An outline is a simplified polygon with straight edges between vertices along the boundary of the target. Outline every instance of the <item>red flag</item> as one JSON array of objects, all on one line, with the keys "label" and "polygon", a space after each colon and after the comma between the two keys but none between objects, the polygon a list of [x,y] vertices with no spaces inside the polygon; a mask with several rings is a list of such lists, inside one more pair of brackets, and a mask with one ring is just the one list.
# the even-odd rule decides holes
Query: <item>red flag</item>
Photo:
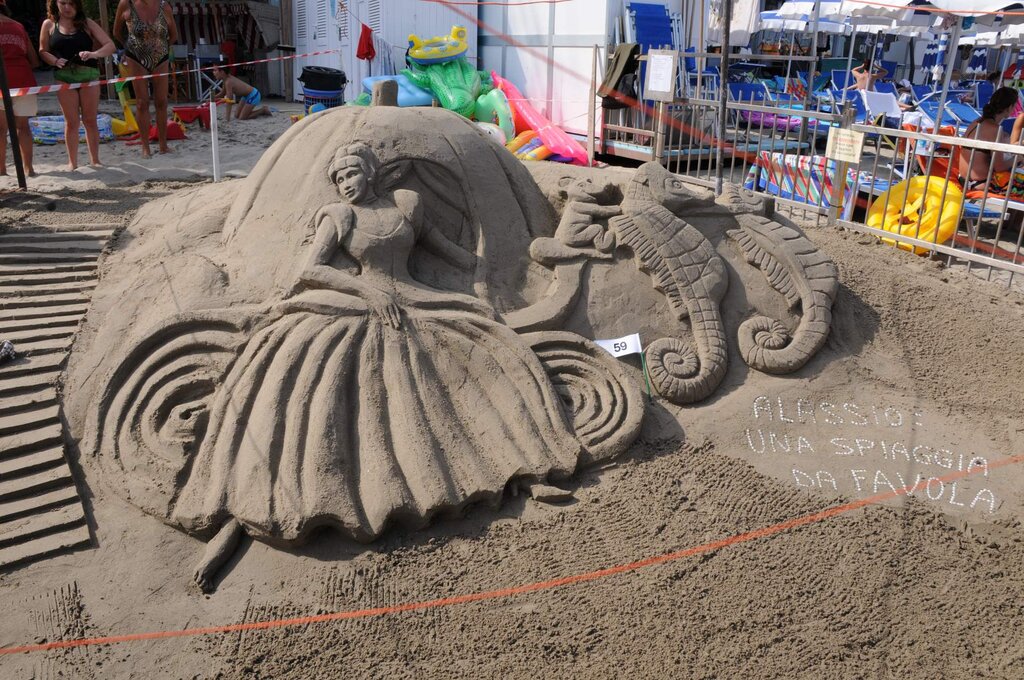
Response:
[{"label": "red flag", "polygon": [[372,38],[372,30],[367,24],[361,24],[361,30],[356,53],[356,58],[369,61],[375,58],[376,54]]}]

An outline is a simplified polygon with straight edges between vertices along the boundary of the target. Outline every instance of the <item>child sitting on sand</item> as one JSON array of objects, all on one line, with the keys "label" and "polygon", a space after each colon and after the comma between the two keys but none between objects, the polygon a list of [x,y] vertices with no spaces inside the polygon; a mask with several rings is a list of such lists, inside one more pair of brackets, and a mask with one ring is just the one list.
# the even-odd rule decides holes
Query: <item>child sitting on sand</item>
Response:
[{"label": "child sitting on sand", "polygon": [[219,63],[213,69],[213,75],[222,83],[216,94],[224,97],[227,104],[226,115],[226,122],[231,120],[232,107],[237,103],[236,119],[243,120],[271,114],[267,106],[261,104],[262,96],[258,89],[246,83],[239,78],[227,72],[225,63]]}]

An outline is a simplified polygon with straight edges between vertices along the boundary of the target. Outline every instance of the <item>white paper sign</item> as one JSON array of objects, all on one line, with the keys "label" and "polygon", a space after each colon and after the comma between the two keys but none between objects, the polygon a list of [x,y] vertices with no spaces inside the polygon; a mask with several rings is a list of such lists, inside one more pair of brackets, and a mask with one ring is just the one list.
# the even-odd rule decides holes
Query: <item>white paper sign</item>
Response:
[{"label": "white paper sign", "polygon": [[829,129],[826,151],[826,157],[842,162],[847,162],[859,165],[864,141],[864,133],[847,129],[833,127]]},{"label": "white paper sign", "polygon": [[675,51],[667,50],[649,50],[647,57],[647,64],[645,82],[645,99],[670,102],[674,100],[675,90],[675,72],[678,55]]},{"label": "white paper sign", "polygon": [[630,335],[615,339],[595,340],[595,343],[604,349],[615,357],[625,356],[624,355],[641,353],[643,351],[639,334]]}]

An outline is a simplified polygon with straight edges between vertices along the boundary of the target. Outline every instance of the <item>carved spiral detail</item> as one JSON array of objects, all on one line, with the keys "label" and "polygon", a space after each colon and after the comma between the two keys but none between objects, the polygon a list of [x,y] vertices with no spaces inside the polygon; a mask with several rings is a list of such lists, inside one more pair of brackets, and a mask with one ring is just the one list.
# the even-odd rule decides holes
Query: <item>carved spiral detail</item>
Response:
[{"label": "carved spiral detail", "polygon": [[754,343],[760,347],[773,350],[780,349],[786,346],[791,338],[788,329],[779,321],[766,317],[756,317],[749,321]]},{"label": "carved spiral detail", "polygon": [[644,352],[649,375],[653,386],[663,397],[673,400],[686,391],[685,381],[698,375],[700,371],[700,361],[696,351],[686,343],[676,338],[666,337],[652,342]]},{"label": "carved spiral detail", "polygon": [[765,354],[783,349],[791,342],[792,336],[790,332],[780,321],[764,316],[756,316],[746,321],[740,325],[738,336],[740,352],[745,362],[752,367],[762,370],[765,363]]},{"label": "carved spiral detail", "polygon": [[188,465],[205,430],[208,402],[222,379],[225,368],[233,359],[241,334],[237,326],[231,322],[196,319],[169,324],[155,331],[116,367],[106,382],[106,388],[94,405],[87,441],[104,466],[114,470],[133,499],[154,499],[154,506],[143,506],[145,510],[159,514],[165,510],[156,503],[169,501],[177,475]]},{"label": "carved spiral detail", "polygon": [[610,458],[623,452],[638,434],[646,404],[640,386],[627,372],[624,366],[599,347],[579,336],[562,332],[538,332],[523,335],[541,362],[555,391],[562,403],[564,412],[584,450],[581,456],[581,465]]}]

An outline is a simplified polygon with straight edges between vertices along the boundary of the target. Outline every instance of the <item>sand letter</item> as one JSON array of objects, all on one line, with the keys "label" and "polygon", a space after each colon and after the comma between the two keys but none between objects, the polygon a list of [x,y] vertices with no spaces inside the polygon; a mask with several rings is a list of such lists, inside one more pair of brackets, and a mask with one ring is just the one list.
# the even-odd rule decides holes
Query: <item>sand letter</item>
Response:
[{"label": "sand letter", "polygon": [[964,503],[956,502],[955,498],[956,496],[957,485],[956,482],[951,482],[951,495],[949,499],[949,504],[958,506],[963,507],[966,505]]},{"label": "sand letter", "polygon": [[823,488],[826,482],[830,484],[834,490],[838,491],[837,484],[833,476],[829,472],[821,470],[816,473],[817,481],[819,487]]},{"label": "sand letter", "polygon": [[798,436],[797,446],[798,450],[797,451],[798,454],[803,454],[805,447],[810,453],[814,453],[813,448],[808,440],[802,436]]},{"label": "sand letter", "polygon": [[861,412],[859,407],[854,403],[844,403],[843,408],[851,417],[850,424],[855,425],[866,425],[869,421]]},{"label": "sand letter", "polygon": [[857,447],[858,455],[863,456],[865,452],[874,448],[875,442],[871,440],[858,438],[855,441]]},{"label": "sand letter", "polygon": [[857,491],[861,493],[862,489],[861,483],[865,479],[857,473],[866,473],[866,470],[855,470],[851,469],[850,472],[852,477],[855,483]]},{"label": "sand letter", "polygon": [[840,447],[845,450],[837,450],[833,453],[836,455],[849,455],[853,453],[854,449],[845,443],[847,439],[838,437],[830,440],[831,443],[835,446]]},{"label": "sand letter", "polygon": [[[815,478],[795,468],[792,469],[795,482],[796,482],[797,486],[804,487],[814,487],[816,483]],[[806,479],[806,483],[801,482],[801,476]]]},{"label": "sand letter", "polygon": [[785,417],[783,407],[783,401],[781,396],[777,397],[778,407],[779,421],[789,423],[794,423],[793,419]]},{"label": "sand letter", "polygon": [[787,434],[782,435],[784,439],[780,440],[774,432],[769,431],[769,441],[773,452],[777,453],[781,451],[787,453],[791,451],[791,444]]},{"label": "sand letter", "polygon": [[880,480],[883,480],[885,485],[889,486],[893,493],[897,493],[897,489],[892,484],[886,475],[880,470],[876,470],[873,482],[873,493],[878,495],[881,484]]},{"label": "sand letter", "polygon": [[840,425],[844,423],[843,419],[835,411],[835,406],[828,402],[821,402],[820,405],[821,410],[826,413],[825,420],[826,423],[832,425]]},{"label": "sand letter", "polygon": [[772,403],[768,397],[760,396],[753,401],[753,414],[755,419],[759,419],[762,414],[766,414],[769,421],[773,419]]},{"label": "sand letter", "polygon": [[976,495],[970,506],[973,509],[978,502],[982,499],[983,495],[987,497],[989,505],[988,513],[994,513],[996,501],[994,494],[989,489],[981,489]]},{"label": "sand letter", "polygon": [[762,430],[758,429],[757,432],[760,439],[760,449],[756,448],[752,440],[750,428],[746,428],[746,437],[748,445],[753,452],[761,454],[765,453],[766,447],[766,442]]},{"label": "sand letter", "polygon": [[970,473],[972,468],[976,466],[979,467],[983,467],[984,471],[983,475],[988,478],[989,474],[989,468],[988,463],[986,458],[980,456],[976,456],[972,458],[967,467],[967,472]]},{"label": "sand letter", "polygon": [[809,415],[812,423],[816,424],[815,410],[813,402],[801,398],[797,400],[796,410],[797,414],[797,419],[802,423],[806,423],[805,416]]},{"label": "sand letter", "polygon": [[903,418],[902,411],[893,407],[888,407],[885,411],[886,420],[891,427],[900,427],[903,423]]}]

